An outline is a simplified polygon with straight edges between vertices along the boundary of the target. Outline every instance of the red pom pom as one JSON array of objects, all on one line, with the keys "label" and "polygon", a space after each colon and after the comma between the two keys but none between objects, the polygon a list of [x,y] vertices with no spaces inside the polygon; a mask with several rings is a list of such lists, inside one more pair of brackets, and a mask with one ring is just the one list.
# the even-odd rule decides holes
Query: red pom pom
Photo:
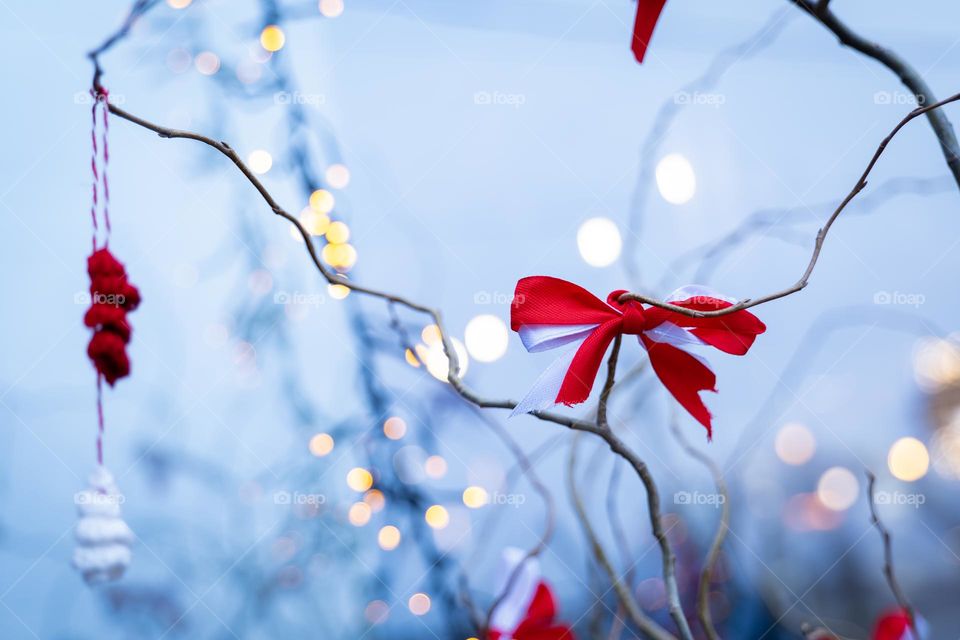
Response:
[{"label": "red pom pom", "polygon": [[94,333],[88,347],[88,354],[98,372],[112,386],[119,379],[130,374],[130,362],[125,348],[131,337],[131,328],[126,317],[127,313],[136,309],[141,300],[138,289],[128,282],[124,266],[105,247],[94,252],[88,259],[88,273],[91,279],[90,289],[91,305],[84,317],[84,324],[93,329]]}]

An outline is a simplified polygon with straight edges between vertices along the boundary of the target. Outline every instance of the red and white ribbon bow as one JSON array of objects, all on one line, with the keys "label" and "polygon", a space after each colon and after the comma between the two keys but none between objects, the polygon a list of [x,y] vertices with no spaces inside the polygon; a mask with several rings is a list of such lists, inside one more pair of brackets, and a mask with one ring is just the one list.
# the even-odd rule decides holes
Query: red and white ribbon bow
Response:
[{"label": "red and white ribbon bow", "polygon": [[557,610],[556,602],[551,589],[541,577],[539,564],[536,558],[526,558],[527,553],[517,548],[509,547],[504,550],[501,562],[498,593],[503,592],[519,563],[523,562],[523,566],[513,581],[511,587],[494,611],[487,640],[576,640],[570,626],[556,622]]},{"label": "red and white ribbon bow", "polygon": [[651,38],[666,0],[637,0],[637,7],[631,48],[638,63],[642,63]]},{"label": "red and white ribbon bow", "polygon": [[[518,332],[527,352],[540,352],[576,342],[578,346],[551,364],[513,411],[513,415],[544,409],[556,404],[573,405],[587,401],[607,348],[617,335],[636,335],[648,353],[653,370],[670,393],[712,435],[711,416],[699,395],[700,390],[715,391],[715,375],[703,359],[687,351],[691,346],[708,345],[730,354],[744,355],[766,327],[757,317],[745,310],[715,317],[695,318],[657,307],[645,307],[637,301],[618,302],[623,290],[611,292],[605,303],[578,285],[553,277],[533,276],[518,280],[511,311],[511,328]],[[731,306],[735,301],[701,286],[686,286],[674,292],[667,300],[677,306],[700,311],[713,311]]]}]

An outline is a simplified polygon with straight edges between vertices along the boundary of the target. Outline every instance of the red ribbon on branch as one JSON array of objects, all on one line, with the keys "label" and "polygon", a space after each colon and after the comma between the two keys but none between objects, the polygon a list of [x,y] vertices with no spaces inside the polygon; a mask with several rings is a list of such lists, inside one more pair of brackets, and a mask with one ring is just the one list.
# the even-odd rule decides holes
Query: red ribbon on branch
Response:
[{"label": "red ribbon on branch", "polygon": [[638,63],[642,63],[644,59],[649,43],[660,16],[666,0],[637,0],[637,8],[631,46],[633,52]]},{"label": "red ribbon on branch", "polygon": [[[578,285],[553,277],[533,276],[518,280],[511,311],[511,328],[519,333],[525,347],[529,352],[538,352],[577,342],[579,346],[553,363],[536,382],[533,388],[514,410],[513,415],[544,409],[555,404],[576,405],[587,400],[608,347],[617,335],[635,335],[648,353],[653,370],[670,393],[707,430],[708,438],[712,437],[711,415],[699,396],[700,391],[716,391],[714,374],[705,361],[687,350],[694,345],[710,346],[733,355],[745,355],[757,336],[765,331],[765,325],[749,311],[741,310],[722,316],[697,318],[657,307],[645,307],[637,301],[619,302],[624,290],[612,291],[605,303]],[[735,301],[698,285],[677,289],[667,300],[674,305],[697,311],[714,311],[732,306]]]}]

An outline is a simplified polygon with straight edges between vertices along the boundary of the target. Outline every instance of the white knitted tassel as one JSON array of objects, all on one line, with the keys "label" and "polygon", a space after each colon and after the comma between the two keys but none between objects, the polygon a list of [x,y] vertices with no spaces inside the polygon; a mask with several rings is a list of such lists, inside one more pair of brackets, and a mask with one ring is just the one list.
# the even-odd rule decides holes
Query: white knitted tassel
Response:
[{"label": "white knitted tassel", "polygon": [[134,534],[121,517],[121,505],[125,498],[118,490],[111,473],[104,466],[98,466],[89,477],[89,487],[74,495],[79,517],[75,531],[77,545],[73,555],[73,564],[89,585],[115,580],[121,577],[131,561],[131,550]]}]

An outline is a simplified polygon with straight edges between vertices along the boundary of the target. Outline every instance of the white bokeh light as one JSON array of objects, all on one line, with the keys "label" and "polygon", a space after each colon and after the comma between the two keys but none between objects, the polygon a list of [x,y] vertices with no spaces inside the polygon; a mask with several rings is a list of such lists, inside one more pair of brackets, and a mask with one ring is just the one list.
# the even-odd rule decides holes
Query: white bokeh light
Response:
[{"label": "white bokeh light", "polygon": [[615,262],[620,255],[622,246],[622,240],[618,227],[611,219],[601,217],[587,219],[580,227],[577,233],[577,243],[579,251],[583,259],[588,265],[596,267],[605,267]]},{"label": "white bokeh light", "polygon": [[855,503],[859,493],[859,484],[855,475],[847,468],[837,466],[829,469],[822,475],[818,483],[816,495],[822,504],[833,511],[843,511],[849,508]]},{"label": "white bokeh light", "polygon": [[696,193],[696,177],[693,167],[685,156],[677,153],[673,153],[666,156],[660,160],[655,171],[657,187],[662,197],[669,203],[678,205],[688,203]]},{"label": "white bokeh light", "polygon": [[[449,367],[449,360],[446,355],[442,341],[437,340],[427,346],[417,345],[417,355],[424,363],[429,373],[438,380],[447,382]],[[468,368],[469,360],[466,348],[458,339],[451,337],[450,341],[457,357],[460,377],[464,376]]]},{"label": "white bokeh light", "polygon": [[505,323],[498,317],[487,313],[475,317],[469,321],[465,329],[464,337],[465,345],[471,357],[480,362],[492,362],[498,360],[507,352],[509,336]]}]

